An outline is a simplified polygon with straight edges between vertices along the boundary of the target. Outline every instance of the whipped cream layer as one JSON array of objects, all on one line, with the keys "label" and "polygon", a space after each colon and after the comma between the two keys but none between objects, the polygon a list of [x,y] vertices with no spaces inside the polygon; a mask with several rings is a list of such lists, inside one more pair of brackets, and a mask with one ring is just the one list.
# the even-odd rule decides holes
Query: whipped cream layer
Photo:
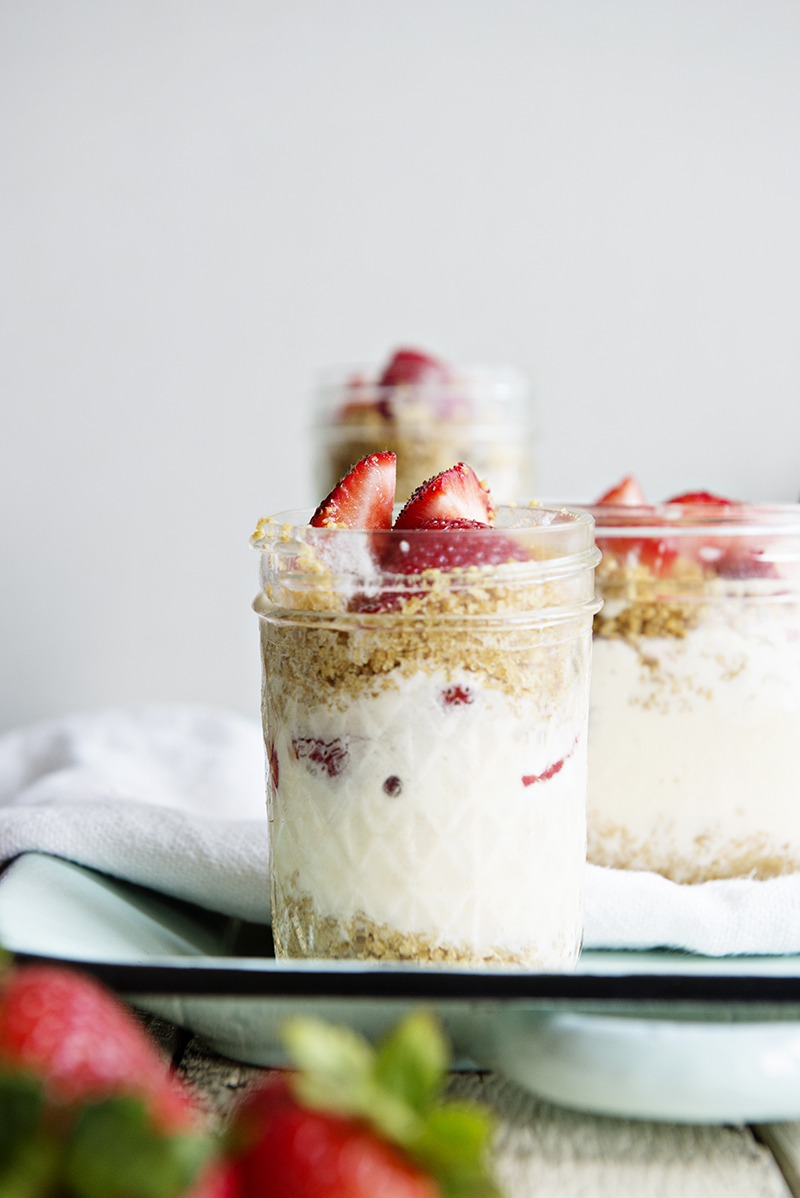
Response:
[{"label": "whipped cream layer", "polygon": [[[589,790],[589,861],[611,867],[654,870],[682,883],[745,875],[765,878],[800,869],[800,611],[795,604],[725,598],[707,604],[696,626],[687,628],[684,637],[595,638],[590,713]],[[607,618],[622,601],[610,601],[603,613]]]},{"label": "whipped cream layer", "polygon": [[277,941],[291,955],[330,955],[330,942],[338,942],[340,955],[385,955],[471,964],[513,964],[555,970],[575,964],[582,936],[582,887],[585,858],[586,734],[585,688],[577,677],[586,667],[587,645],[561,649],[573,659],[577,679],[572,702],[555,711],[545,694],[540,703],[481,686],[480,674],[418,671],[388,680],[374,692],[353,696],[343,703],[310,705],[281,693],[281,718],[271,724],[272,798],[272,878]]}]

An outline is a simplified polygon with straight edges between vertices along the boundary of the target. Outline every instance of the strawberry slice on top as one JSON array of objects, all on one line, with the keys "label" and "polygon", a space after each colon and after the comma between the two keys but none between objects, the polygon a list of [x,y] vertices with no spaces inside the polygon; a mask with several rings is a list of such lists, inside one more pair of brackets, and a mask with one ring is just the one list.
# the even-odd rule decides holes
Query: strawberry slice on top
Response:
[{"label": "strawberry slice on top", "polygon": [[634,475],[627,475],[621,482],[601,496],[596,502],[597,505],[633,506],[646,506],[647,502],[643,489]]},{"label": "strawberry slice on top", "polygon": [[396,477],[396,455],[391,452],[381,452],[369,455],[359,461],[322,502],[315,512],[310,522],[311,526],[321,528],[391,529]]},{"label": "strawberry slice on top", "polygon": [[[529,555],[521,544],[510,536],[505,536],[486,522],[464,519],[443,520],[436,519],[423,522],[415,531],[426,534],[402,539],[392,538],[385,552],[381,554],[381,567],[385,572],[409,575],[432,569],[449,570],[473,566],[496,565],[528,560]],[[491,530],[491,536],[469,536],[471,530]]]},{"label": "strawberry slice on top", "polygon": [[449,377],[449,371],[443,363],[424,352],[408,348],[401,348],[396,351],[385,368],[378,381],[378,385],[384,387],[392,387],[404,384],[411,385],[446,381]]},{"label": "strawberry slice on top", "polygon": [[697,491],[680,494],[665,501],[667,504],[682,505],[702,504],[706,505],[727,506],[733,505],[736,501],[705,491]]},{"label": "strawberry slice on top", "polygon": [[[597,545],[603,552],[610,554],[628,567],[643,566],[656,577],[664,577],[668,575],[678,557],[678,548],[673,539],[647,537],[639,538],[618,538],[597,536]],[[643,489],[634,475],[628,475],[597,500],[596,506],[647,507],[647,502]]]},{"label": "strawberry slice on top", "polygon": [[395,521],[394,529],[415,529],[432,520],[452,521],[457,520],[477,521],[483,524],[492,524],[495,513],[495,508],[488,490],[482,486],[472,468],[461,462],[425,482],[415,490]]}]

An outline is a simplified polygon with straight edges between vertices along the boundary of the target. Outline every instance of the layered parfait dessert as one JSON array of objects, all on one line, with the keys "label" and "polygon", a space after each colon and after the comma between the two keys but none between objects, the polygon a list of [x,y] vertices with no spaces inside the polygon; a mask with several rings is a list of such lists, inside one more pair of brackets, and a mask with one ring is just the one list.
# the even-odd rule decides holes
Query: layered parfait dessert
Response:
[{"label": "layered parfait dessert", "polygon": [[324,383],[318,391],[313,432],[316,445],[316,474],[321,492],[330,489],[358,460],[372,453],[391,451],[397,456],[397,499],[404,503],[418,485],[459,459],[467,459],[480,475],[491,476],[496,493],[509,497],[531,492],[533,440],[531,399],[525,379],[516,371],[503,367],[455,368],[419,349],[401,348],[377,371],[349,371]]},{"label": "layered parfait dessert", "polygon": [[600,865],[653,871],[685,883],[748,875],[761,880],[800,869],[800,513],[797,506],[753,506],[700,491],[681,495],[659,505],[648,505],[639,484],[631,476],[601,498],[595,509],[598,545],[604,556],[596,575],[604,606],[595,618],[590,728],[589,818],[589,860]]},{"label": "layered parfait dessert", "polygon": [[496,507],[470,467],[458,463],[421,486],[393,520],[395,455],[385,452],[365,457],[334,489],[309,520],[296,512],[262,521],[253,540],[261,555],[262,590],[257,600],[263,659],[263,711],[268,763],[273,928],[278,956],[375,958],[459,965],[561,969],[575,964],[582,936],[582,885],[585,857],[586,734],[592,615],[595,611],[593,521],[584,513]]}]

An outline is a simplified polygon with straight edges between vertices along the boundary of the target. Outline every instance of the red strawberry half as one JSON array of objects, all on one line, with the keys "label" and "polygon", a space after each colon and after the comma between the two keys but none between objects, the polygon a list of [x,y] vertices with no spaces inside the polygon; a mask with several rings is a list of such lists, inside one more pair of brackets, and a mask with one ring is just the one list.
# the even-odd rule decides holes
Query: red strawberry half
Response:
[{"label": "red strawberry half", "polygon": [[733,505],[736,501],[710,493],[706,491],[697,491],[693,492],[687,492],[664,501],[668,504],[674,504],[689,505],[698,504],[724,506]]},{"label": "red strawberry half", "polygon": [[392,387],[404,384],[420,384],[446,381],[450,375],[445,365],[433,357],[423,352],[407,348],[401,348],[396,351],[380,376],[379,386]]},{"label": "red strawberry half", "polygon": [[474,471],[463,463],[459,463],[429,480],[416,489],[395,521],[394,529],[413,529],[435,520],[443,521],[465,520],[491,524],[494,518],[495,509],[488,491],[482,487]]},{"label": "red strawberry half", "polygon": [[[500,565],[515,561],[529,561],[529,555],[522,544],[481,521],[458,519],[454,520],[431,520],[408,532],[407,537],[400,536],[396,529],[387,535],[375,534],[373,547],[384,573],[410,576],[431,569],[448,570],[463,569],[473,566]],[[377,596],[356,595],[351,602],[351,610],[369,613],[400,611],[403,597],[400,592],[382,590]]]},{"label": "red strawberry half", "polygon": [[622,479],[622,481],[603,495],[596,501],[597,505],[636,506],[645,506],[647,502],[643,491],[638,481],[632,474]]},{"label": "red strawberry half", "polygon": [[[618,538],[597,536],[597,545],[604,552],[612,555],[623,564],[632,567],[640,565],[648,569],[651,574],[657,577],[664,577],[669,574],[678,555],[678,550],[674,540],[663,538]],[[647,501],[642,488],[635,476],[629,475],[597,501],[597,506],[647,507]]]},{"label": "red strawberry half", "polygon": [[[386,573],[413,574],[429,569],[449,570],[474,566],[507,564],[507,562],[528,560],[529,555],[518,541],[495,530],[484,521],[460,519],[429,519],[410,531],[409,539],[393,536],[385,538],[387,544],[383,553],[379,550],[381,567]],[[475,530],[488,530],[488,535],[472,535]]]},{"label": "red strawberry half", "polygon": [[391,529],[396,477],[396,454],[389,452],[380,452],[361,459],[339,483],[319,506],[310,521],[312,526],[322,528]]}]

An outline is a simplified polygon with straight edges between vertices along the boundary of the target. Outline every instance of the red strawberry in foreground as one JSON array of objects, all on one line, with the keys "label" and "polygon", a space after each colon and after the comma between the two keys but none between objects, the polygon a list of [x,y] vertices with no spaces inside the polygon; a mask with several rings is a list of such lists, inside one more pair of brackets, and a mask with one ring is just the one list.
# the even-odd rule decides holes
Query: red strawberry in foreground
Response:
[{"label": "red strawberry in foreground", "polygon": [[239,1164],[241,1193],[248,1198],[271,1194],[287,1198],[440,1198],[439,1188],[429,1176],[398,1149],[378,1136],[362,1121],[304,1107],[293,1099],[287,1078],[278,1078],[253,1099],[240,1118],[249,1122],[253,1139]]},{"label": "red strawberry in foreground", "polygon": [[442,521],[465,520],[491,524],[495,514],[495,508],[488,491],[483,487],[472,469],[463,463],[459,463],[429,480],[416,489],[398,516],[394,525],[395,529],[411,529],[418,528],[430,521]]},{"label": "red strawberry in foreground", "polygon": [[234,1198],[223,1165],[211,1162],[214,1146],[210,1138],[200,1132],[198,1115],[138,1023],[116,998],[94,980],[71,969],[52,966],[26,966],[8,972],[0,989],[0,1193],[22,1197],[62,1194],[75,1198]]},{"label": "red strawberry in foreground", "polygon": [[632,474],[622,479],[622,481],[603,495],[596,501],[597,505],[634,506],[645,506],[647,502],[645,495],[638,481]]},{"label": "red strawberry in foreground", "polygon": [[144,1032],[120,1002],[91,977],[63,967],[30,965],[11,972],[0,990],[0,1066],[32,1073],[41,1079],[48,1097],[63,1103],[103,1099],[115,1094],[135,1094],[144,1098],[163,1131],[185,1131],[196,1124],[196,1113]]},{"label": "red strawberry in foreground", "polygon": [[396,477],[396,454],[389,452],[382,452],[362,458],[337,485],[316,510],[310,522],[315,527],[370,529],[391,529]]},{"label": "red strawberry in foreground", "polygon": [[[381,568],[388,573],[411,574],[434,568],[445,570],[475,566],[504,564],[513,560],[523,561],[530,557],[521,544],[512,537],[503,535],[484,522],[466,519],[433,519],[421,523],[406,540],[395,537],[385,539],[391,542],[380,556]],[[468,535],[470,530],[491,529],[491,536]],[[467,535],[454,535],[460,531]]]},{"label": "red strawberry in foreground", "polygon": [[414,349],[402,348],[396,351],[380,376],[379,386],[392,387],[404,384],[419,384],[446,381],[450,375],[445,365],[430,355]]},{"label": "red strawberry in foreground", "polygon": [[239,1111],[233,1133],[233,1145],[240,1178],[240,1198],[471,1198],[498,1198],[497,1190],[486,1175],[485,1162],[490,1128],[485,1113],[470,1104],[440,1103],[447,1053],[439,1027],[426,1013],[414,1013],[403,1021],[376,1050],[350,1029],[334,1027],[313,1019],[294,1019],[287,1025],[285,1038],[301,1072],[274,1078],[250,1097]]}]

